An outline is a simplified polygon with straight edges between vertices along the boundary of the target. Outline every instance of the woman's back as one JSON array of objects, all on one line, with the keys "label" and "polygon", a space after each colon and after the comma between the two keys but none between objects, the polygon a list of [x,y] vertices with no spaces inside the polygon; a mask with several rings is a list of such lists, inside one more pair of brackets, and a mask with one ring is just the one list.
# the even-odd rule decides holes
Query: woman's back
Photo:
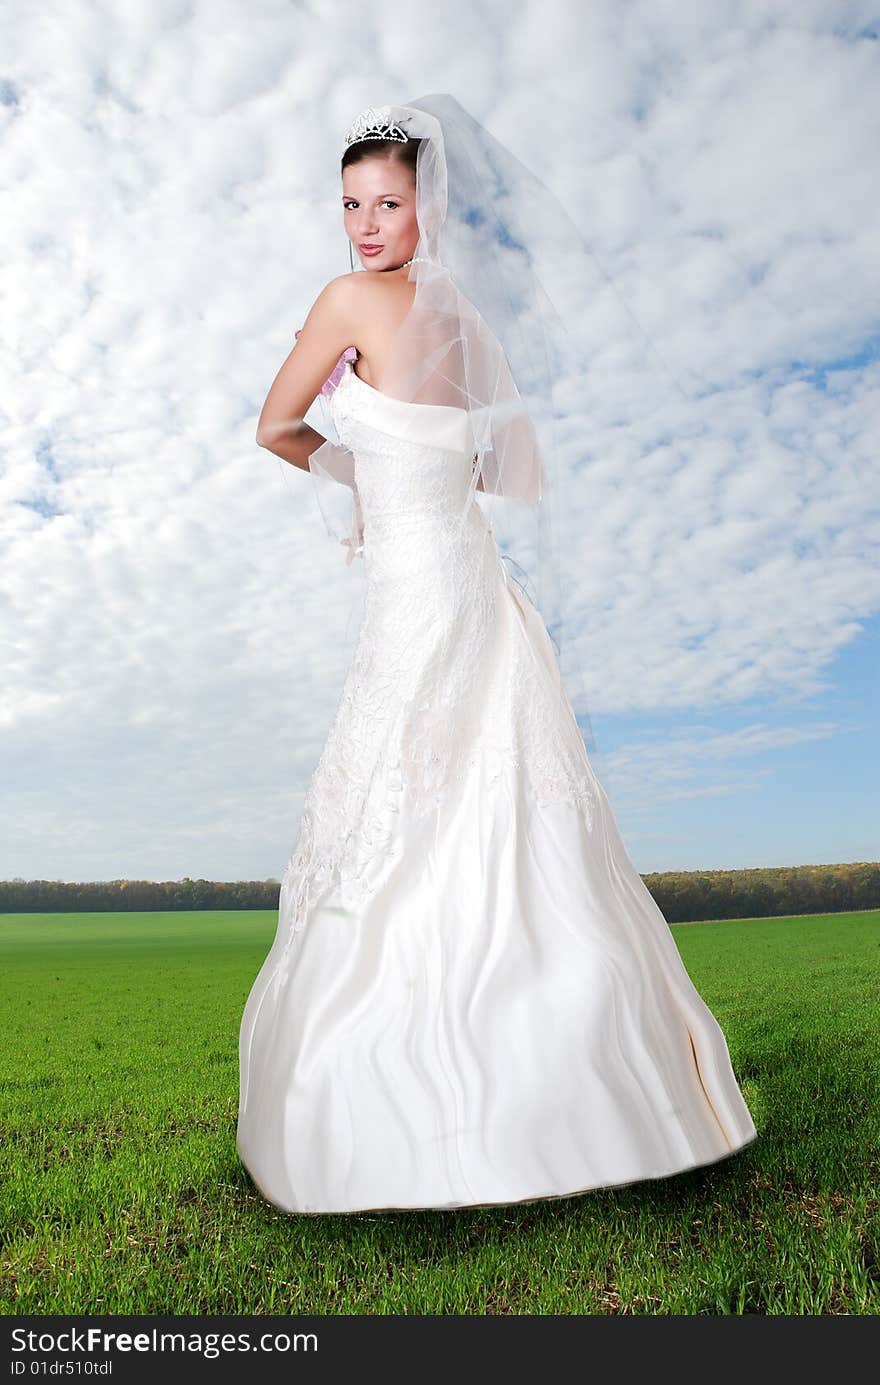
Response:
[{"label": "woman's back", "polygon": [[404,266],[396,270],[380,273],[353,272],[352,279],[358,290],[353,296],[356,323],[355,344],[358,354],[356,374],[366,383],[381,391],[384,372],[389,361],[395,336],[410,310],[415,296],[416,284],[408,279],[408,267]]}]

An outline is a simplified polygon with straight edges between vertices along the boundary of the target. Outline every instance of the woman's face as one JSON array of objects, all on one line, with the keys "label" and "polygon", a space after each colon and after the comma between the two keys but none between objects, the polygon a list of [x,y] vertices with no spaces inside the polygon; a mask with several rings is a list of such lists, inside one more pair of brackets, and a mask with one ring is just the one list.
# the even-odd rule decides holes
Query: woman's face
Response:
[{"label": "woman's face", "polygon": [[[364,270],[386,271],[398,268],[414,255],[419,237],[413,172],[407,167],[386,157],[366,158],[344,169],[342,177],[344,218],[345,231],[359,256]],[[381,246],[381,251],[368,254],[364,247]]]}]

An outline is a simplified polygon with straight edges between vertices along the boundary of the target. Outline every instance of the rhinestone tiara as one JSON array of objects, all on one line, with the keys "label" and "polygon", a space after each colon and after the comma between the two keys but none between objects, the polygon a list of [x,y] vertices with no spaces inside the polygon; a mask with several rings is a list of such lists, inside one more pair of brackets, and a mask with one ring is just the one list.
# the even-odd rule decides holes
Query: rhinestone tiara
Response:
[{"label": "rhinestone tiara", "polygon": [[357,116],[346,135],[345,147],[362,140],[373,139],[388,139],[405,142],[410,138],[391,118],[391,107],[387,105],[380,107],[368,107]]}]

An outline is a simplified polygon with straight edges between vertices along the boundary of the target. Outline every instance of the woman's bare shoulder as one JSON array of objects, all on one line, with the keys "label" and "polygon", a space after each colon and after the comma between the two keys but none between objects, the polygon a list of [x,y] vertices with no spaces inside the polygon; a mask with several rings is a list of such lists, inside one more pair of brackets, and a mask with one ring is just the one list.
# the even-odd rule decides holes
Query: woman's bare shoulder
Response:
[{"label": "woman's bare shoulder", "polygon": [[391,297],[389,291],[392,286],[386,282],[381,282],[385,276],[359,271],[340,274],[326,283],[316,299],[316,304],[320,304],[322,309],[338,312],[359,314],[363,312],[365,304],[375,304],[385,298]]},{"label": "woman's bare shoulder", "polygon": [[372,361],[381,362],[386,357],[391,339],[409,309],[415,286],[402,275],[389,275],[359,271],[337,276],[327,284],[320,297],[329,315],[345,325],[345,330],[361,361],[365,363],[367,384],[372,382]]},{"label": "woman's bare shoulder", "polygon": [[357,271],[353,271],[337,276],[328,282],[327,289],[339,293],[364,293],[387,289],[390,285],[387,275]]},{"label": "woman's bare shoulder", "polygon": [[[365,315],[365,304],[377,304],[377,286],[357,281],[372,280],[377,276],[356,272],[340,274],[328,281],[317,295],[306,319],[321,322],[345,322],[352,326],[358,324]],[[370,308],[366,308],[366,316],[369,317]]]}]

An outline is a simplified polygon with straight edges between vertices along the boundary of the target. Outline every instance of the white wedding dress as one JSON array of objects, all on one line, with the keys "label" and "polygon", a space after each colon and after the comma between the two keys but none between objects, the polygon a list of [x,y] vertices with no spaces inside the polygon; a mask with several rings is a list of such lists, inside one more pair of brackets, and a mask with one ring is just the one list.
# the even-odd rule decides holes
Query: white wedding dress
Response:
[{"label": "white wedding dress", "polygon": [[276,937],[246,1001],[240,1032],[239,1154],[261,1196],[284,1211],[309,1214],[514,1203],[669,1175],[730,1156],[757,1136],[733,1072],[723,1032],[688,976],[664,917],[629,858],[602,786],[593,772],[540,614],[509,575],[484,510],[474,499],[467,528],[450,547],[442,538],[459,521],[473,465],[465,410],[393,399],[361,380],[349,362],[330,402],[340,439],[353,452],[362,513],[366,590],[363,620],[335,718],[306,795],[298,840],[283,875]]}]

